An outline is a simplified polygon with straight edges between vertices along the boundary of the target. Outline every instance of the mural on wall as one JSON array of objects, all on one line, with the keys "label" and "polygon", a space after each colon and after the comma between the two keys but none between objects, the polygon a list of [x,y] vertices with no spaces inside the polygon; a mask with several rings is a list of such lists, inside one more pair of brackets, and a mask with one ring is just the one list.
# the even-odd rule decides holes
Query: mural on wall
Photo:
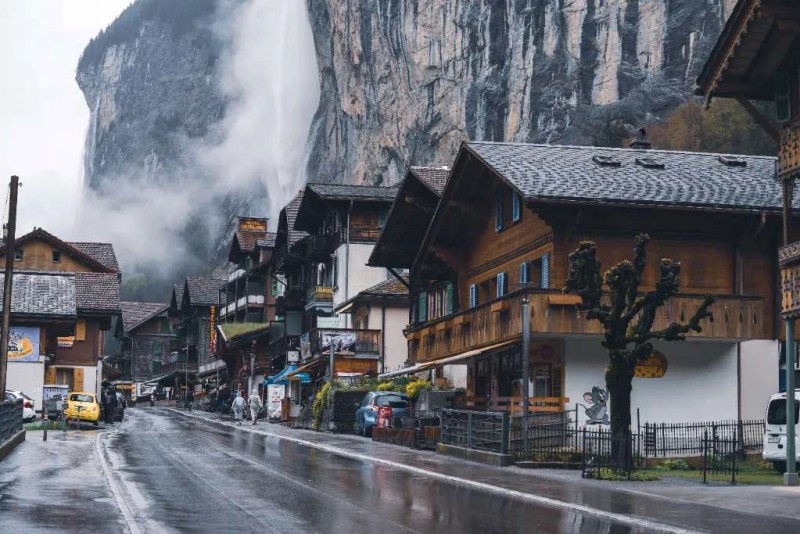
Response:
[{"label": "mural on wall", "polygon": [[584,393],[583,398],[589,405],[586,409],[586,415],[588,418],[588,424],[609,424],[607,404],[609,396],[609,390],[594,386],[591,391]]},{"label": "mural on wall", "polygon": [[650,356],[637,362],[634,372],[634,377],[639,378],[662,378],[666,373],[668,365],[667,360],[663,353],[653,350]]},{"label": "mural on wall", "polygon": [[38,362],[40,353],[39,349],[40,329],[36,327],[27,327],[11,326],[9,331],[8,360],[18,362]]}]

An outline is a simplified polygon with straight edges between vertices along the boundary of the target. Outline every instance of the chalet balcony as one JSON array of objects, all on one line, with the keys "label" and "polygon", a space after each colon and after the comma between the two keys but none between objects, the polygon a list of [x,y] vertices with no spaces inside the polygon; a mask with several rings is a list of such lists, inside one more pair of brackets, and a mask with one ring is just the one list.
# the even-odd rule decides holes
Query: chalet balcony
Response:
[{"label": "chalet balcony", "polygon": [[327,354],[330,350],[332,343],[337,354],[380,354],[381,346],[381,330],[351,329],[329,329],[313,329],[308,332],[311,354]]},{"label": "chalet balcony", "polygon": [[290,265],[302,259],[295,251],[289,250],[287,246],[283,246],[273,251],[272,262],[277,272],[283,272],[286,266]]},{"label": "chalet balcony", "polygon": [[307,290],[305,306],[306,310],[317,307],[332,308],[333,304],[333,287],[325,286],[313,286]]},{"label": "chalet balcony", "polygon": [[304,239],[304,255],[307,260],[327,260],[333,254],[340,243],[339,235],[310,235]]},{"label": "chalet balcony", "polygon": [[[530,330],[532,336],[587,335],[602,335],[602,329],[598,321],[588,321],[576,308],[576,297],[551,290],[528,290],[518,292],[477,307],[409,327],[404,331],[409,343],[409,361],[417,363],[434,360],[522,338],[521,301],[524,294],[528,295],[531,315]],[[720,296],[711,308],[714,315],[713,322],[705,320],[702,324],[703,330],[700,334],[690,333],[689,337],[732,340],[771,339],[772,331],[771,311],[765,308],[762,298],[748,297]],[[706,297],[699,295],[681,295],[673,298],[657,312],[654,328],[663,329],[674,321],[686,322]]]}]

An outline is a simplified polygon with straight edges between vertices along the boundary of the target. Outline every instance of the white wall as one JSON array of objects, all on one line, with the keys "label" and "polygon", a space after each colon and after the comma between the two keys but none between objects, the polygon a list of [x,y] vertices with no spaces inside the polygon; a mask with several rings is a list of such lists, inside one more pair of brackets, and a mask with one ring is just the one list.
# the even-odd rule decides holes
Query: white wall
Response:
[{"label": "white wall", "polygon": [[[408,308],[395,306],[387,307],[385,309],[385,323],[383,333],[385,346],[384,365],[385,370],[379,369],[380,373],[401,368],[408,357],[407,344],[403,331],[408,322]],[[367,325],[369,329],[379,330],[382,326],[382,311],[385,306],[377,305],[371,305]]]},{"label": "white wall", "polygon": [[452,383],[454,388],[466,388],[467,384],[467,380],[468,366],[465,364],[452,364],[443,366],[443,375]]},{"label": "white wall", "polygon": [[337,289],[334,295],[334,308],[364,290],[386,280],[386,269],[378,267],[368,267],[366,263],[373,249],[373,244],[351,244],[349,246],[349,284],[345,295],[345,278],[348,272],[345,268],[347,257],[347,245],[341,245],[336,252],[339,264],[339,270],[336,283]]},{"label": "white wall", "polygon": [[42,392],[44,380],[44,365],[43,361],[37,362],[19,362],[9,361],[7,364],[7,378],[6,389],[18,391],[21,391],[34,400],[36,412],[42,410]]},{"label": "white wall", "polygon": [[770,395],[778,392],[779,382],[779,356],[780,346],[778,340],[756,340],[741,343],[740,377],[741,419],[763,419]]},{"label": "white wall", "polygon": [[[640,409],[641,422],[696,422],[738,418],[737,344],[732,342],[690,341],[657,344],[656,348],[666,356],[668,363],[666,374],[661,378],[634,378],[632,400],[632,424],[636,426],[636,408]],[[565,397],[569,397],[572,407],[577,403],[588,405],[582,396],[594,386],[605,389],[604,373],[609,359],[597,336],[566,339]],[[584,418],[584,408],[579,408],[579,417]]]}]

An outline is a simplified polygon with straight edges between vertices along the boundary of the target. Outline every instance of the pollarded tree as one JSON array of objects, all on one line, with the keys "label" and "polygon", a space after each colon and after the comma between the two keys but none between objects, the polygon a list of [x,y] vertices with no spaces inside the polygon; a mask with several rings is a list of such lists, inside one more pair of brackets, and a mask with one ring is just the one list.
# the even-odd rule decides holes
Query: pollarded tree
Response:
[{"label": "pollarded tree", "polygon": [[594,242],[584,241],[569,256],[569,270],[564,292],[576,294],[582,298],[578,308],[585,312],[586,319],[599,321],[603,326],[602,345],[609,353],[609,364],[604,373],[611,403],[612,464],[619,470],[627,468],[630,448],[625,446],[631,425],[631,393],[636,363],[652,355],[654,340],[674,341],[683,340],[689,331],[702,332],[701,321],[707,318],[713,320],[709,307],[715,302],[713,297],[707,296],[686,325],[674,322],[662,330],[653,330],[657,310],[680,291],[680,263],[665,258],[660,261],[660,275],[653,291],[639,292],[646,263],[646,248],[649,241],[649,235],[640,234],[635,237],[633,261],[623,260],[601,276],[601,265],[597,257],[597,247]]}]

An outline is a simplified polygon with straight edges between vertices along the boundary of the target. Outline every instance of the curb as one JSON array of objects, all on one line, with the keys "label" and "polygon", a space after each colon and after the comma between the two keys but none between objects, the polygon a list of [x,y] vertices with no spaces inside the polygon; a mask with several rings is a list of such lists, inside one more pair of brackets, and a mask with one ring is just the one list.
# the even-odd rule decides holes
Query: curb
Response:
[{"label": "curb", "polygon": [[26,430],[23,429],[15,435],[0,446],[0,462],[6,457],[21,443],[25,440],[26,434]]},{"label": "curb", "polygon": [[549,507],[595,517],[632,527],[644,528],[656,532],[675,534],[689,534],[695,531],[641,517],[610,512],[601,509],[501,487],[486,483],[444,474],[413,466],[349,451],[333,446],[265,431],[227,423],[174,409],[168,407],[168,410],[182,416],[228,428],[232,428],[265,437],[270,437],[291,442],[347,458],[387,466],[400,470],[457,485],[502,496],[509,497]]}]

